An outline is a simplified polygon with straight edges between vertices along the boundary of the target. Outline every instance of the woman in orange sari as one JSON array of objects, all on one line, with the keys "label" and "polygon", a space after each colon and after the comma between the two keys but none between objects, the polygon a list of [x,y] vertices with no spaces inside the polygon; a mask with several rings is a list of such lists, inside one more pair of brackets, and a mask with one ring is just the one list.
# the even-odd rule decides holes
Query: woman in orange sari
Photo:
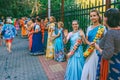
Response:
[{"label": "woman in orange sari", "polygon": [[29,45],[29,50],[31,50],[32,44],[32,34],[29,34],[30,33],[33,31],[33,22],[30,20],[27,24],[28,28],[26,29],[30,32],[28,32]]},{"label": "woman in orange sari", "polygon": [[20,21],[21,29],[21,36],[23,37],[27,36],[27,33],[24,21],[25,19],[26,18],[22,18]]},{"label": "woman in orange sari", "polygon": [[42,36],[42,44],[44,41],[44,30],[45,26],[44,23],[44,19],[41,19],[40,25]]}]

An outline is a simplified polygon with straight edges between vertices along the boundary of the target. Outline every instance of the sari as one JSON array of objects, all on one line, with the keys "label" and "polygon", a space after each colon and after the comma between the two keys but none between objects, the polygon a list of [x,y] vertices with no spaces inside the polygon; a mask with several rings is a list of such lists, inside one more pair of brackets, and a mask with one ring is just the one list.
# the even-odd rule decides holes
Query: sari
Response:
[{"label": "sari", "polygon": [[[86,59],[83,70],[82,75],[82,76],[81,80],[96,80],[97,67],[98,63],[98,58],[99,60],[98,54],[95,48],[94,51],[90,54],[92,55],[89,55]],[[88,27],[87,32],[88,40],[89,42],[93,42],[95,37],[96,37],[97,31],[98,33],[99,28],[101,25],[100,26],[96,26],[95,28],[90,27],[92,26]],[[95,42],[99,43],[100,39],[99,39]],[[89,49],[89,46],[88,47]]]},{"label": "sari", "polygon": [[50,23],[48,29],[48,34],[47,45],[46,54],[46,58],[53,59],[54,57],[54,41],[51,41],[51,36],[54,36],[55,34],[55,24],[54,23]]}]

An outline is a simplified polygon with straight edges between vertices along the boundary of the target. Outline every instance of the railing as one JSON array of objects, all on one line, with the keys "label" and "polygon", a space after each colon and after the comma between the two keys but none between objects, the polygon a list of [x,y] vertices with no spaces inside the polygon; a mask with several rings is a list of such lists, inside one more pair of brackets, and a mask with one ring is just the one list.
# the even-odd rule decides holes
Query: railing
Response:
[{"label": "railing", "polygon": [[[103,17],[103,15],[106,9],[106,3],[105,5],[104,0],[102,0],[102,3],[101,0],[95,0],[95,2],[93,3],[89,2],[89,5],[85,3],[81,3],[67,6],[64,6],[64,22],[65,28],[67,28],[70,32],[72,28],[71,26],[72,22],[72,20],[78,20],[79,22],[79,27],[83,29],[85,32],[86,30],[86,29],[91,23],[89,17],[89,12],[93,9],[95,9],[99,11],[102,17]],[[54,16],[55,16],[56,20],[59,21],[61,20],[61,13],[62,15],[61,11],[62,13],[61,9],[57,9],[59,10],[52,10],[51,13],[52,11],[51,15]],[[120,0],[113,0],[115,1],[111,0],[114,2],[111,2],[110,6],[112,7],[110,8],[119,8],[120,10]],[[40,16],[44,18],[45,16],[46,18],[46,13],[45,13],[42,15]]]}]

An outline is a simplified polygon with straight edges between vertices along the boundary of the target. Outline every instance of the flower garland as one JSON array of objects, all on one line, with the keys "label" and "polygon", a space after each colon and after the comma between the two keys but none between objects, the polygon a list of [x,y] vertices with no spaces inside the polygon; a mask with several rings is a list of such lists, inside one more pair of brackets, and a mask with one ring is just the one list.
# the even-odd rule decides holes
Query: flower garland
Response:
[{"label": "flower garland", "polygon": [[[104,32],[104,26],[99,26],[97,33],[93,41],[94,42],[95,42],[101,38]],[[94,51],[95,47],[93,46],[89,46],[89,47],[84,53],[84,57],[87,57]]]},{"label": "flower garland", "polygon": [[72,56],[76,50],[82,42],[81,38],[79,37],[74,46],[72,50],[70,52]]}]

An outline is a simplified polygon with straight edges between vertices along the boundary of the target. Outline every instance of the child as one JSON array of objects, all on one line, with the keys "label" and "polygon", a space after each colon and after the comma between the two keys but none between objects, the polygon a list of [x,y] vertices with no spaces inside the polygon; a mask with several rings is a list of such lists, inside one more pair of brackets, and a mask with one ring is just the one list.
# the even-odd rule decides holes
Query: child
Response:
[{"label": "child", "polygon": [[64,26],[63,22],[59,21],[61,22],[58,22],[58,34],[54,37],[55,41],[54,46],[55,52],[54,59],[59,62],[61,62],[65,61],[64,47],[63,38],[63,26]]},{"label": "child", "polygon": [[[68,53],[70,48],[70,44],[68,40],[68,43],[64,44],[64,50],[66,54]],[[66,35],[65,34],[69,33],[68,30],[69,29],[64,29],[63,34],[64,32],[64,39]],[[64,42],[65,42],[65,41],[64,40]]]}]

